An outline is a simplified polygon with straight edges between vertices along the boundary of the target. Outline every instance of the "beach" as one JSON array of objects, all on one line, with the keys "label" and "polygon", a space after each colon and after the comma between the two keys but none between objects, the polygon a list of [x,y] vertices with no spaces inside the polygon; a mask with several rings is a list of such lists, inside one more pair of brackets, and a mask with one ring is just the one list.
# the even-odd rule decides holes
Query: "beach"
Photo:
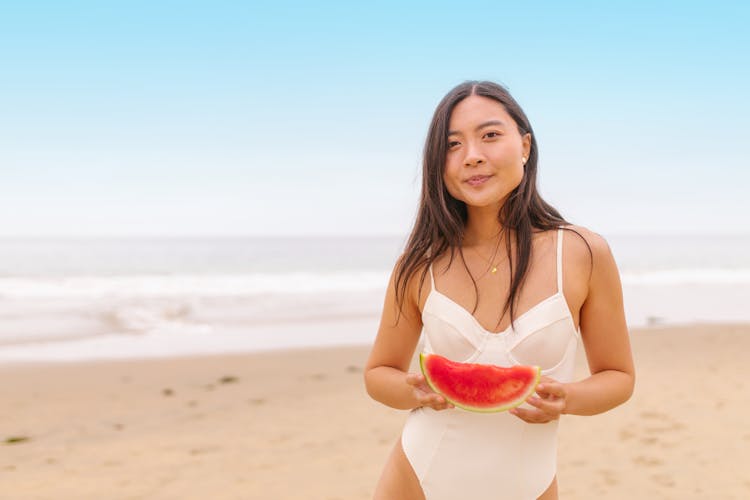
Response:
[{"label": "beach", "polygon": [[[137,360],[107,360],[60,363],[7,363],[0,367],[0,441],[0,499],[369,499],[385,459],[399,435],[407,412],[389,409],[367,397],[362,374],[369,347],[359,346],[278,350],[254,353]],[[636,391],[628,403],[611,411],[594,417],[564,416],[560,425],[558,478],[561,499],[657,499],[750,498],[750,429],[745,421],[750,401],[750,384],[742,377],[750,344],[750,325],[698,324],[634,330],[631,335],[637,370]],[[583,350],[579,349],[577,378],[588,375]]]}]

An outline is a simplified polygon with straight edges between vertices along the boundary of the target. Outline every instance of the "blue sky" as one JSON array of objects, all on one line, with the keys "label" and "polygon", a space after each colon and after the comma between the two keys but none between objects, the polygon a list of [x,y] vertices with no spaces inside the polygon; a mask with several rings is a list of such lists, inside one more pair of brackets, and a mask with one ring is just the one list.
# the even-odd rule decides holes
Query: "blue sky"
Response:
[{"label": "blue sky", "polygon": [[491,79],[507,85],[532,121],[540,147],[540,190],[568,219],[602,233],[750,232],[750,148],[748,120],[750,113],[750,10],[745,2],[479,2],[463,5],[456,2],[317,2],[28,2],[0,6],[0,235],[136,235],[405,234],[413,222],[418,195],[421,148],[434,106],[451,87],[467,79]]}]

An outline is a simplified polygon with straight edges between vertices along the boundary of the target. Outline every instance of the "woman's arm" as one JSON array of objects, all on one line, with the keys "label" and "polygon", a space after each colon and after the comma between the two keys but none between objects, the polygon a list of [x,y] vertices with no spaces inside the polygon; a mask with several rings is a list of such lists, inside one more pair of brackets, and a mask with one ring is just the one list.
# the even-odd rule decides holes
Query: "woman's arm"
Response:
[{"label": "woman's arm", "polygon": [[558,418],[560,414],[593,415],[607,411],[627,401],[633,393],[635,373],[624,311],[620,278],[614,258],[605,239],[597,234],[575,227],[585,238],[592,250],[593,264],[589,277],[585,299],[580,309],[579,320],[582,338],[591,375],[583,380],[571,383],[563,383],[550,379],[543,379],[537,390],[538,396],[527,401],[537,409],[515,409],[511,412],[529,422],[543,423]]},{"label": "woman's arm", "polygon": [[586,239],[591,247],[593,255],[593,267],[589,283],[589,291],[580,311],[580,328],[591,376],[581,381],[567,384],[567,395],[564,413],[580,415],[591,415],[601,413],[620,405],[629,399],[633,392],[635,377],[635,373],[624,310],[620,277],[613,255],[605,239],[597,234],[587,232]]},{"label": "woman's arm", "polygon": [[365,385],[368,393],[372,398],[388,406],[399,409],[410,409],[427,405],[439,410],[453,406],[447,403],[443,397],[430,390],[421,374],[407,373],[422,329],[421,315],[418,304],[418,279],[420,272],[415,273],[407,284],[403,313],[398,317],[398,306],[395,296],[395,285],[396,265],[388,284],[380,324],[377,335],[364,370]]}]

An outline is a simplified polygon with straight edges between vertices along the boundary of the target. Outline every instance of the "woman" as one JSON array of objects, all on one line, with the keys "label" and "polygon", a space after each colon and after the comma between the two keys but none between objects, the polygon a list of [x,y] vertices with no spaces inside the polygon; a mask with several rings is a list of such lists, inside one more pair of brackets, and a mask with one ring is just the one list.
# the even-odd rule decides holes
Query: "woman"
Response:
[{"label": "woman", "polygon": [[[626,402],[634,387],[634,371],[617,268],[606,241],[596,233],[570,224],[538,195],[536,184],[538,149],[527,117],[505,88],[490,82],[466,82],[451,90],[438,105],[432,120],[424,151],[422,195],[417,219],[405,250],[397,262],[388,285],[380,326],[365,371],[365,383],[370,397],[393,408],[412,410],[376,487],[375,499],[556,499],[556,431],[561,414],[590,415],[601,413]],[[524,364],[541,366],[543,376],[534,396],[510,412],[482,414],[456,409],[428,387],[421,374],[408,372],[421,332],[424,332],[424,350],[458,361],[502,365]],[[573,381],[573,362],[579,338],[585,349],[591,375],[584,380]]]}]

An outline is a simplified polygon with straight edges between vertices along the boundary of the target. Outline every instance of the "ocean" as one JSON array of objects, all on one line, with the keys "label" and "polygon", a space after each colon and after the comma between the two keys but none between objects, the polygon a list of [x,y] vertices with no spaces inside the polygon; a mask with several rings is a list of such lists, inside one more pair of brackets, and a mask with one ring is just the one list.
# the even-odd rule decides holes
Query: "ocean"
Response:
[{"label": "ocean", "polygon": [[[0,362],[39,360],[67,360],[142,357],[237,352],[281,348],[371,343],[375,335],[389,273],[407,238],[403,237],[111,238],[10,238],[0,239]],[[621,274],[627,321],[630,327],[652,327],[700,322],[750,322],[750,235],[698,236],[605,235],[615,256]]]}]

